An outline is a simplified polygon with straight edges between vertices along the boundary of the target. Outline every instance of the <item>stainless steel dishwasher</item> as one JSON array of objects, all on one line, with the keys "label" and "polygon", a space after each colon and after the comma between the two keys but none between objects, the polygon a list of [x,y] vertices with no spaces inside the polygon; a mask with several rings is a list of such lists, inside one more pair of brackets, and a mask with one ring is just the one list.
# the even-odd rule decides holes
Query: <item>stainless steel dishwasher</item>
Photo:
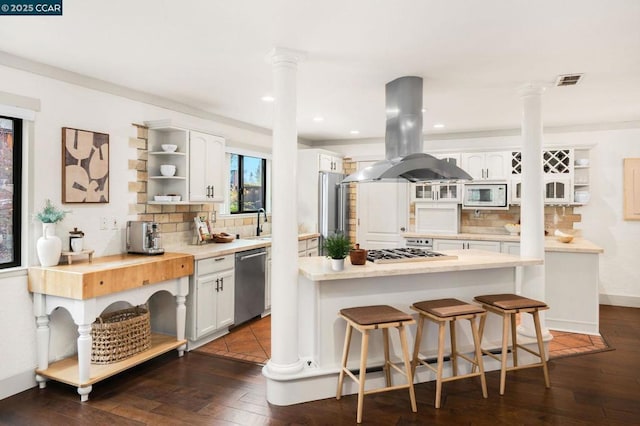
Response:
[{"label": "stainless steel dishwasher", "polygon": [[237,326],[263,313],[265,308],[265,270],[266,252],[265,248],[260,248],[235,253],[235,284],[234,325]]}]

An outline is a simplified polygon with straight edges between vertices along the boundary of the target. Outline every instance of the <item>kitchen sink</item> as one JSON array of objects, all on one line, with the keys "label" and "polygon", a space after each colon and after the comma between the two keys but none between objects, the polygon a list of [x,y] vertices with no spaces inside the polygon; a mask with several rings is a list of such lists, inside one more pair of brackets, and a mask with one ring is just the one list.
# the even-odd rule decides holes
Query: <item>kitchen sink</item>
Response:
[{"label": "kitchen sink", "polygon": [[269,235],[270,236],[258,236],[249,238],[249,239],[256,240],[267,241],[271,241],[272,239],[273,238]]}]

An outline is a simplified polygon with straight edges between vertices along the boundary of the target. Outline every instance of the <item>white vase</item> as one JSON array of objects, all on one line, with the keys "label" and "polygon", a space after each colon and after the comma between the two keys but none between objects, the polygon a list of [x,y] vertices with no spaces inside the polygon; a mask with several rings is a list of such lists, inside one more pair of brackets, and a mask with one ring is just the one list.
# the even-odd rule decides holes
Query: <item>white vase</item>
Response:
[{"label": "white vase", "polygon": [[344,258],[338,259],[333,259],[332,257],[331,262],[331,264],[332,270],[337,271],[342,271],[344,268],[344,264],[345,260]]},{"label": "white vase", "polygon": [[58,265],[62,249],[62,243],[60,238],[55,233],[56,223],[43,223],[43,234],[37,241],[36,250],[37,248],[37,253],[41,266],[53,266]]}]

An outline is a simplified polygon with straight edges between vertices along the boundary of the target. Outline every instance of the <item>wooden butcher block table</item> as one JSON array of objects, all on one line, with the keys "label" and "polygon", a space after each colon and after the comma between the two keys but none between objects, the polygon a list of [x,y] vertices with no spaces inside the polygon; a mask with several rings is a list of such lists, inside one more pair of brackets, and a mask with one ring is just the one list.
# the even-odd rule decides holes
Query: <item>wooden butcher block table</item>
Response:
[{"label": "wooden butcher block table", "polygon": [[[90,262],[85,262],[47,267],[30,267],[28,272],[29,289],[34,295],[34,309],[37,325],[38,366],[35,377],[41,388],[45,388],[47,378],[77,386],[82,401],[86,401],[92,388],[92,384],[174,349],[182,356],[185,349],[186,300],[189,276],[193,273],[194,259],[191,254],[166,253],[154,256],[125,254],[95,258]],[[151,348],[124,360],[110,364],[98,365],[90,363],[92,342],[91,325],[104,309],[115,302],[124,301],[134,305],[144,304],[157,291],[166,291],[176,297],[176,337],[152,333]],[[78,328],[77,355],[49,364],[49,314],[58,307],[63,307],[69,312]]]}]

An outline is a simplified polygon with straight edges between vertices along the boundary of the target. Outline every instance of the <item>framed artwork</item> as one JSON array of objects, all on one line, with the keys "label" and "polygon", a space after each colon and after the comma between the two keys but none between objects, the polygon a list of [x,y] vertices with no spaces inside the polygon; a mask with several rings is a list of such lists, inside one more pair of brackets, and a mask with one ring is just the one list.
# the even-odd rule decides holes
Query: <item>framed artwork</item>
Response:
[{"label": "framed artwork", "polygon": [[62,203],[109,203],[109,135],[91,131],[62,127]]}]

